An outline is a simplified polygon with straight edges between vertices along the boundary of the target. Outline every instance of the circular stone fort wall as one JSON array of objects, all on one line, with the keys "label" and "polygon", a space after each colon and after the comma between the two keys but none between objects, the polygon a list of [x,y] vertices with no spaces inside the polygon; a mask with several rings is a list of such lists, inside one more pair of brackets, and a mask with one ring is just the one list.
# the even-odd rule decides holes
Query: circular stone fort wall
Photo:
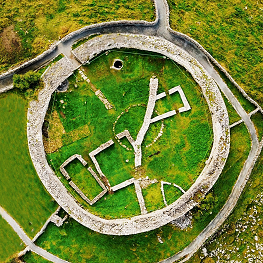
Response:
[{"label": "circular stone fort wall", "polygon": [[61,207],[73,218],[83,225],[93,230],[104,234],[117,235],[126,235],[135,234],[152,230],[162,226],[178,218],[194,207],[211,188],[214,184],[222,171],[229,153],[230,143],[229,121],[226,107],[217,85],[213,79],[195,59],[182,49],[168,41],[161,38],[150,36],[127,34],[109,34],[105,35],[100,35],[88,41],[72,51],[75,57],[83,64],[87,63],[93,58],[102,52],[110,49],[123,48],[129,48],[149,51],[159,53],[173,60],[185,68],[199,85],[208,104],[212,116],[213,130],[214,135],[213,140],[213,146],[209,157],[203,170],[193,185],[180,198],[170,205],[162,209],[143,215],[135,216],[131,218],[106,220],[92,214],[81,207],[69,193],[48,164],[43,144],[42,133],[42,128],[44,120],[52,94],[62,82],[70,76],[76,68],[71,64],[70,60],[65,57],[49,68],[45,73],[43,77],[45,85],[44,89],[39,93],[38,101],[31,102],[28,111],[28,117],[27,130],[29,150],[35,168],[42,182],[48,191]]}]

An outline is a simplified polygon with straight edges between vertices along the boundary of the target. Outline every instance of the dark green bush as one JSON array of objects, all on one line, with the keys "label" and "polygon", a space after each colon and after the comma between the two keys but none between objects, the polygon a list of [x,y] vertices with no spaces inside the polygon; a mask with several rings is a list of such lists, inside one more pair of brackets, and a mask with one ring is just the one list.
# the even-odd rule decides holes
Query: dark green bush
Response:
[{"label": "dark green bush", "polygon": [[39,86],[41,74],[37,72],[32,71],[28,71],[28,72],[22,75],[15,74],[13,77],[13,80],[14,88],[16,88],[22,91],[28,90],[29,89],[33,89]]}]

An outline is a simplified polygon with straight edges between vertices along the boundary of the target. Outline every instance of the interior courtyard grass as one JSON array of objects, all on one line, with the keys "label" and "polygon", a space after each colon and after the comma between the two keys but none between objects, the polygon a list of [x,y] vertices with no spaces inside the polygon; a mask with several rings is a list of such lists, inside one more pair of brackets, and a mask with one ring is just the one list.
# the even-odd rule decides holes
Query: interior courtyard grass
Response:
[{"label": "interior courtyard grass", "polygon": [[[201,172],[210,153],[213,139],[211,118],[209,110],[200,88],[193,80],[190,74],[172,61],[154,53],[124,49],[119,51],[115,50],[100,55],[88,65],[81,67],[90,81],[86,83],[77,71],[69,79],[69,87],[67,92],[55,93],[52,98],[46,120],[49,124],[49,138],[43,138],[50,141],[62,138],[62,143],[57,150],[47,155],[50,163],[58,176],[72,194],[86,209],[104,217],[123,217],[121,208],[113,210],[110,202],[116,203],[121,194],[107,194],[101,200],[89,207],[74,192],[59,171],[59,167],[67,158],[76,153],[81,154],[91,167],[96,170],[88,154],[104,143],[112,139],[114,144],[97,155],[96,158],[112,187],[135,176],[133,149],[127,140],[120,140],[131,150],[128,150],[118,143],[114,136],[128,128],[134,141],[142,124],[148,101],[150,77],[157,76],[159,83],[158,93],[168,90],[176,86],[181,86],[192,108],[189,112],[178,113],[178,109],[183,106],[180,96],[174,94],[165,98],[164,103],[157,104],[154,116],[160,111],[167,112],[173,109],[177,109],[177,114],[170,118],[163,120],[163,135],[154,143],[150,147],[146,147],[155,139],[160,131],[162,122],[154,124],[148,132],[142,145],[143,156],[140,177],[155,179],[160,183],[162,180],[180,185],[184,190],[188,190]],[[90,133],[67,145],[63,139],[67,134],[83,127],[86,124]],[[113,109],[107,110],[103,104],[94,93],[95,90],[101,90],[109,102],[113,105]],[[165,207],[160,194],[153,193],[153,189],[160,192],[160,188],[152,187],[151,194],[160,197],[155,206],[155,210]],[[123,60],[123,67],[120,71],[111,68],[113,61],[117,58]],[[132,209],[133,207],[138,212],[138,205],[134,206],[125,204],[125,215],[136,215]],[[174,187],[174,196],[169,198],[169,203],[176,200],[180,195]],[[89,193],[87,185],[79,181],[79,187]],[[129,191],[127,200],[133,201],[135,196]],[[145,187],[142,192],[145,197],[150,196]],[[60,127],[61,135],[54,133]],[[55,111],[59,118],[52,118]],[[134,186],[128,188],[134,190]],[[102,208],[104,202],[106,207]],[[120,208],[123,203],[119,203]],[[153,206],[149,205],[151,210]]]},{"label": "interior courtyard grass", "polygon": [[[65,167],[67,173],[71,175],[71,179],[75,184],[79,186],[80,190],[91,200],[93,199],[103,190],[92,175],[82,164],[78,159],[75,159]],[[85,185],[87,187],[82,188],[81,185]],[[88,189],[88,191],[85,190]]]},{"label": "interior courtyard grass", "polygon": [[263,52],[261,44],[263,40],[262,27],[262,2],[258,1],[240,0],[236,0],[232,1],[230,6],[228,0],[217,0],[210,2],[208,6],[205,0],[198,1],[184,0],[174,1],[168,0],[170,11],[170,20],[171,28],[175,30],[188,35],[197,41],[222,65],[247,93],[261,103],[263,102],[263,88],[262,83],[263,69],[262,64]]},{"label": "interior courtyard grass", "polygon": [[[9,92],[0,95],[0,182],[0,204],[22,227],[27,234],[32,238],[37,233],[48,218],[55,210],[57,205],[49,194],[45,190],[35,171],[28,151],[26,127],[27,119],[27,101],[23,98],[13,92]],[[14,244],[10,241],[9,246],[17,249],[17,239],[14,237]],[[0,246],[5,245],[4,239]],[[1,225],[1,229],[6,229],[6,227]],[[7,252],[12,250],[6,247]],[[15,252],[11,252],[10,256]]]}]

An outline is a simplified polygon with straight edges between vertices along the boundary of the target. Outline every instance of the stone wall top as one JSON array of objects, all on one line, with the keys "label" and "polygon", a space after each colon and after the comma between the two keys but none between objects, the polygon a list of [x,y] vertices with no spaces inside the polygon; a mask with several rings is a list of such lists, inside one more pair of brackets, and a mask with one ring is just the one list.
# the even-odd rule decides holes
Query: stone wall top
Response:
[{"label": "stone wall top", "polygon": [[[230,142],[229,124],[227,111],[222,97],[215,82],[198,62],[187,53],[177,46],[161,38],[142,35],[122,34],[110,34],[96,37],[74,50],[74,54],[79,60],[84,62],[104,51],[115,48],[132,48],[156,52],[168,57],[187,69],[200,86],[212,114],[214,141],[211,153],[205,167],[191,188],[172,204],[162,209],[146,214],[137,216],[127,219],[106,220],[92,214],[78,205],[62,184],[54,172],[49,166],[46,159],[43,145],[42,134],[42,126],[51,95],[55,88],[48,85],[57,85],[59,81],[53,80],[50,77],[46,78],[44,92],[46,96],[39,95],[39,102],[35,102],[31,103],[28,113],[28,123],[27,128],[29,149],[32,160],[38,174],[41,180],[49,192],[59,204],[66,211],[76,220],[83,225],[101,233],[115,235],[129,235],[149,231],[162,226],[183,215],[197,204],[199,198],[205,195],[213,185],[219,176],[223,168],[229,152]],[[50,70],[49,75],[62,80],[66,76],[59,64],[57,69]],[[55,72],[61,75],[55,76]]]}]

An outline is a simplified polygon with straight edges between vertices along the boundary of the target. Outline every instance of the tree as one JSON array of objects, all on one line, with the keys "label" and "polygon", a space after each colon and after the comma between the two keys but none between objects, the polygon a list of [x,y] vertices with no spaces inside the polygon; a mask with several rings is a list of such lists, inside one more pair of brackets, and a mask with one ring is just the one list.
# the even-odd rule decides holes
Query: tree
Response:
[{"label": "tree", "polygon": [[33,89],[39,85],[41,74],[33,71],[29,71],[22,75],[15,74],[13,77],[13,80],[14,88],[18,88],[19,90],[24,91],[31,88],[32,89]]}]

